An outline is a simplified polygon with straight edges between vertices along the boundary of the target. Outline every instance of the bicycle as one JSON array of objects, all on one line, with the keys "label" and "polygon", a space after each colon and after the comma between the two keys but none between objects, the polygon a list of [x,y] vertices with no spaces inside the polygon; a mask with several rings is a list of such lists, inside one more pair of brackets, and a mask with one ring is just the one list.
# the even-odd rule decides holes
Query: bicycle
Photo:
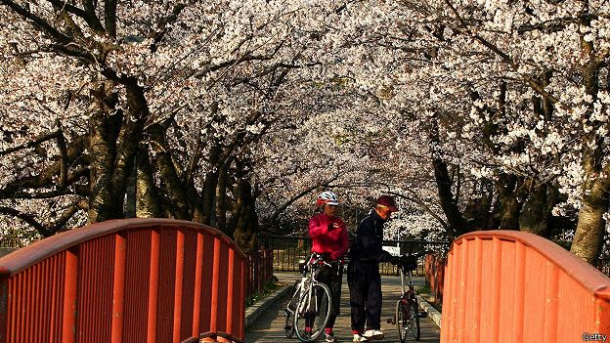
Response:
[{"label": "bicycle", "polygon": [[332,265],[324,260],[323,256],[313,252],[301,268],[302,279],[295,282],[295,290],[285,310],[286,321],[285,330],[286,337],[290,338],[296,333],[297,338],[302,342],[313,342],[323,333],[330,316],[332,303],[330,290],[326,284],[317,281],[316,277],[323,266],[333,267]]},{"label": "bicycle", "polygon": [[[405,343],[407,337],[410,333],[416,341],[419,341],[421,336],[419,318],[425,316],[425,311],[422,315],[418,309],[418,304],[415,291],[412,280],[412,273],[417,267],[417,259],[428,253],[426,251],[417,253],[405,254],[401,256],[401,263],[399,268],[400,272],[402,293],[398,302],[397,300],[394,320],[397,328],[400,342]],[[405,288],[405,276],[407,280]]]}]

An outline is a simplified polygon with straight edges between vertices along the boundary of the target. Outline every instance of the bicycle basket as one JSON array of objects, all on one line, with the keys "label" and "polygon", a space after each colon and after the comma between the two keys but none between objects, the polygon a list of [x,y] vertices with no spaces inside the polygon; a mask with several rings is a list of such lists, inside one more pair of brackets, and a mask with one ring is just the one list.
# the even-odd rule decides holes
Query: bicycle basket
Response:
[{"label": "bicycle basket", "polygon": [[403,256],[402,261],[402,266],[405,271],[413,270],[417,269],[418,264],[418,260],[416,256]]}]

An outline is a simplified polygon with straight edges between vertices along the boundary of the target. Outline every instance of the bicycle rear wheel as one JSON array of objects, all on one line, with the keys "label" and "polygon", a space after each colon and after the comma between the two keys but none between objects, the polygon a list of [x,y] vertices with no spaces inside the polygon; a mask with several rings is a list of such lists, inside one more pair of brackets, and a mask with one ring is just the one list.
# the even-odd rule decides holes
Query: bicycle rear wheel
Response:
[{"label": "bicycle rear wheel", "polygon": [[416,299],[412,299],[410,302],[411,310],[411,316],[409,325],[411,333],[415,340],[418,341],[420,340],[420,319],[418,306],[417,301]]},{"label": "bicycle rear wheel", "polygon": [[[331,296],[329,288],[323,283],[315,284],[311,293],[304,292],[299,302],[294,315],[294,329],[298,339],[302,342],[312,342],[322,335],[329,318],[331,310]],[[311,299],[309,296],[311,294]]]}]

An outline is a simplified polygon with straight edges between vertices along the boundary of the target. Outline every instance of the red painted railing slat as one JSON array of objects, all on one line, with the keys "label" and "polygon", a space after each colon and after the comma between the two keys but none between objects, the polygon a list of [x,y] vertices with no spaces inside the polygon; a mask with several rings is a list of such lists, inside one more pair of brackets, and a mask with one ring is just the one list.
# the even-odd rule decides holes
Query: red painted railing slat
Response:
[{"label": "red painted railing slat", "polygon": [[207,331],[225,332],[239,340],[244,338],[247,257],[230,239],[215,229],[190,222],[159,219],[129,219],[100,223],[59,234],[16,251],[0,259],[0,343],[17,342],[148,342],[179,342]]},{"label": "red painted railing slat", "polygon": [[592,266],[577,258],[564,249],[541,237],[524,232],[496,230],[469,233],[456,239],[449,253],[445,274],[441,336],[441,343],[516,343],[559,342],[569,343],[594,340],[595,337],[610,336],[610,279]]}]

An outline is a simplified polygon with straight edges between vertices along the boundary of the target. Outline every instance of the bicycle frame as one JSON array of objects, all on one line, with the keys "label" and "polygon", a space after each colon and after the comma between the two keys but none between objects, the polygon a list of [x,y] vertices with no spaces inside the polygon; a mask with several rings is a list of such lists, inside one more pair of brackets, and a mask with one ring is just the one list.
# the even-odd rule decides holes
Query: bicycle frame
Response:
[{"label": "bicycle frame", "polygon": [[409,259],[422,257],[424,252],[404,255],[408,259],[402,262],[399,268],[401,279],[401,294],[396,304],[396,312],[393,321],[398,330],[400,342],[406,343],[406,336],[410,333],[417,342],[420,338],[420,326],[419,319],[424,316],[420,315],[418,304],[412,278],[414,269],[418,265]]},{"label": "bicycle frame", "polygon": [[[306,297],[308,303],[304,304],[299,304],[300,308],[305,305],[307,309],[312,309],[312,299],[316,299],[312,295],[315,284],[316,285],[319,283],[316,277],[320,271],[320,267],[325,266],[331,267],[333,266],[324,260],[321,255],[314,253],[310,255],[307,263],[306,263],[301,282],[301,292],[306,291],[308,293]],[[318,304],[314,302],[313,306],[313,310],[316,311]],[[308,274],[310,276],[308,279]],[[309,284],[306,283],[309,281]]]},{"label": "bicycle frame", "polygon": [[[400,268],[401,278],[402,294],[406,293],[413,294],[413,296],[415,292],[412,280],[413,272],[412,270],[409,270],[405,273],[402,268]],[[405,275],[406,277],[407,284],[408,289],[409,290],[405,291]]]},{"label": "bicycle frame", "polygon": [[[404,302],[413,303],[417,304],[417,300],[415,294],[415,292],[412,280],[412,270],[409,270],[404,273],[403,268],[399,268],[400,272],[401,280],[401,288],[402,292],[400,297],[400,301]],[[409,310],[410,312],[410,307],[407,307]],[[408,282],[405,282],[405,278],[406,280]]]}]

